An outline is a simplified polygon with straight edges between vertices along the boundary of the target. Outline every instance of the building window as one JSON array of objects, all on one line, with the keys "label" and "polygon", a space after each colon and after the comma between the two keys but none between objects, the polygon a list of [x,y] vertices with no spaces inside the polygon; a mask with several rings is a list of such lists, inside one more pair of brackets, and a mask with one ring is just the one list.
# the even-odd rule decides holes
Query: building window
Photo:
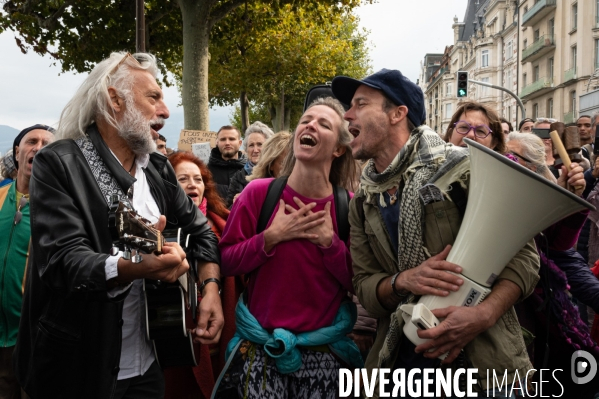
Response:
[{"label": "building window", "polygon": [[533,104],[533,118],[538,118],[539,114],[539,110],[538,103],[534,103],[536,104]]},{"label": "building window", "polygon": [[523,42],[523,49],[524,51],[527,47],[527,39],[524,39]]},{"label": "building window", "polygon": [[577,46],[575,45],[571,47],[571,68],[576,68],[577,66]]},{"label": "building window", "polygon": [[548,78],[552,80],[553,82],[554,70],[554,58],[552,57],[548,59]]},{"label": "building window", "polygon": [[551,38],[553,38],[555,34],[555,21],[553,18],[549,20],[548,25],[548,31]]},{"label": "building window", "polygon": [[596,0],[596,5],[595,20],[595,25],[596,27],[599,26],[599,0]]},{"label": "building window", "polygon": [[446,86],[446,96],[452,96],[453,94],[452,84],[451,83],[447,83]]},{"label": "building window", "polygon": [[506,50],[505,59],[508,60],[512,58],[513,56],[513,41],[511,40],[507,42],[506,46]]},{"label": "building window", "polygon": [[572,12],[571,10],[572,18],[572,24],[571,22],[572,27],[571,32],[577,29],[578,8],[578,7],[577,3],[576,3],[572,5]]},{"label": "building window", "polygon": [[538,41],[540,38],[540,30],[538,29],[536,29],[533,34],[534,42]]},{"label": "building window", "polygon": [[553,118],[553,100],[551,97],[547,102],[547,117],[549,118]]},{"label": "building window", "polygon": [[507,70],[506,75],[506,86],[510,91],[513,87],[512,71],[511,68]]},{"label": "building window", "polygon": [[576,119],[576,112],[577,106],[576,108],[577,102],[576,95],[576,91],[572,91],[571,94],[571,111],[573,115],[573,118]]},{"label": "building window", "polygon": [[527,85],[527,74],[525,73],[524,72],[522,77],[523,87],[526,87]]},{"label": "building window", "polygon": [[488,67],[489,65],[489,50],[482,50],[481,55],[481,67]]},{"label": "building window", "polygon": [[[489,88],[486,86],[482,86],[481,84],[480,96],[481,98],[489,95]],[[489,83],[490,78],[488,77],[484,77],[486,78],[481,78],[481,82],[488,83]]]},{"label": "building window", "polygon": [[535,82],[539,80],[540,78],[540,70],[539,65],[537,65],[533,67],[533,81]]},{"label": "building window", "polygon": [[595,60],[594,63],[594,67],[595,69],[599,68],[599,39],[595,39],[595,45],[594,56]]},{"label": "building window", "polygon": [[452,103],[449,103],[445,104],[445,113],[444,117],[447,118],[451,118],[451,117],[453,113],[452,107]]}]

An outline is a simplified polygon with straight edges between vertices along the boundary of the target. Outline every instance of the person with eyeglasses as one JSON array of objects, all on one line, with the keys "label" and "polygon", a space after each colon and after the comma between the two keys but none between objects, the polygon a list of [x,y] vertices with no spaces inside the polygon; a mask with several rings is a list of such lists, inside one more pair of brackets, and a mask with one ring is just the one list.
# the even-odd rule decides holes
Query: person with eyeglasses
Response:
[{"label": "person with eyeglasses", "polygon": [[[175,172],[165,156],[156,152],[156,139],[170,114],[157,80],[158,64],[153,54],[115,52],[97,64],[62,111],[54,142],[38,152],[30,182],[31,198],[31,250],[20,325],[14,357],[15,373],[22,388],[32,399],[45,398],[127,399],[131,398],[160,399],[164,397],[164,378],[157,351],[147,332],[146,304],[144,286],[145,279],[174,283],[197,263],[197,279],[202,300],[198,304],[195,324],[184,331],[195,341],[209,345],[218,342],[224,321],[220,295],[220,257],[216,238],[206,218],[178,184]],[[148,242],[167,226],[188,236],[185,250],[176,242],[164,242],[159,252],[136,254],[123,246],[124,234],[137,236],[131,247],[145,236],[127,228],[132,222],[149,233]],[[119,217],[112,206],[115,202],[132,209],[148,223],[122,211],[123,223],[110,226],[109,221]]]},{"label": "person with eyeglasses", "polygon": [[467,102],[460,106],[453,115],[445,134],[445,141],[461,147],[467,147],[463,140],[464,138],[468,138],[478,142],[483,145],[502,154],[505,152],[505,140],[503,130],[500,119],[496,112],[488,108],[481,104],[473,102]]},{"label": "person with eyeglasses", "polygon": [[0,399],[21,397],[21,389],[14,372],[12,358],[16,343],[19,326],[23,296],[22,290],[26,279],[25,274],[31,236],[29,198],[29,186],[33,165],[34,158],[40,149],[54,140],[54,129],[45,125],[37,124],[22,130],[15,139],[13,144],[12,161],[17,171],[16,180],[0,188],[0,254],[0,292],[2,296],[0,303]]},{"label": "person with eyeglasses", "polygon": [[[552,369],[561,368],[568,374],[567,366],[574,352],[580,349],[587,351],[599,360],[599,348],[593,341],[585,321],[575,306],[571,297],[575,297],[579,305],[584,304],[599,311],[599,281],[592,273],[583,257],[573,248],[590,211],[584,210],[560,220],[535,237],[538,252],[541,256],[540,278],[532,295],[516,306],[519,323],[535,337],[527,346],[531,361],[536,369]],[[581,196],[586,185],[582,167],[573,162],[571,171],[567,172],[564,165],[558,180],[549,170],[545,161],[545,147],[541,139],[534,134],[512,133],[508,137],[506,155],[523,166],[551,182],[571,191],[577,196]],[[581,397],[591,397],[599,387],[599,380],[584,386],[573,383],[571,379],[560,379],[559,386],[554,380],[543,382],[543,392],[552,393],[564,392],[564,396],[573,397],[576,393]]]}]

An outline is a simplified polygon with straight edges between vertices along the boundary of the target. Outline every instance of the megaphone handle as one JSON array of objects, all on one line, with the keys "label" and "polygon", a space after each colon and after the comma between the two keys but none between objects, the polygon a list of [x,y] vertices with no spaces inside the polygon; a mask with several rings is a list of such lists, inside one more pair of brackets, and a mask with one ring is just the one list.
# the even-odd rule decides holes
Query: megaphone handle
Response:
[{"label": "megaphone handle", "polygon": [[[549,133],[552,140],[554,148],[558,151],[560,158],[565,166],[568,172],[571,170],[571,161],[569,156],[559,136],[558,132],[555,130]],[[580,189],[582,187],[577,186],[576,189]],[[569,189],[569,184],[567,183],[567,189]]]}]

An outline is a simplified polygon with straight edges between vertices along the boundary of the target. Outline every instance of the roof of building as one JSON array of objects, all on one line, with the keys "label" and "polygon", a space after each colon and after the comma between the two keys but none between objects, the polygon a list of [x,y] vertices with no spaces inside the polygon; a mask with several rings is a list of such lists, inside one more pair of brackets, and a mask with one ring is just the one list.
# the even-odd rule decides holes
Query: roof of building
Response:
[{"label": "roof of building", "polygon": [[469,41],[472,36],[475,35],[476,30],[484,23],[484,12],[487,8],[490,0],[469,0],[467,6],[465,14],[463,21],[463,25],[460,29],[459,41]]}]

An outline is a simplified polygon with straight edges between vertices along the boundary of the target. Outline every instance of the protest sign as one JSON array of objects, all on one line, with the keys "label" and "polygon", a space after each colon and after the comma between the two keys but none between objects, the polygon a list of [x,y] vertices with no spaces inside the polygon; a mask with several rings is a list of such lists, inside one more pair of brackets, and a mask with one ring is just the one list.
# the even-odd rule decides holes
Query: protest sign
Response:
[{"label": "protest sign", "polygon": [[209,159],[211,150],[210,143],[206,142],[204,143],[196,143],[192,144],[192,153],[199,158],[206,164],[208,164]]},{"label": "protest sign", "polygon": [[186,130],[182,129],[180,134],[180,138],[178,144],[178,150],[183,151],[192,151],[192,144],[196,143],[200,143],[209,142],[212,149],[216,146],[216,140],[217,134],[216,132],[195,130]]}]

